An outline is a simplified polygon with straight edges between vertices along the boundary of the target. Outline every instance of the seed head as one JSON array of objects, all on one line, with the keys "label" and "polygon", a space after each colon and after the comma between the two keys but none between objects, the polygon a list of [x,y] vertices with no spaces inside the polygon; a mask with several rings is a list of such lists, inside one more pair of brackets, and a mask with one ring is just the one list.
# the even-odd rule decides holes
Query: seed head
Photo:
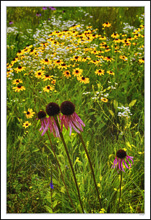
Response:
[{"label": "seed head", "polygon": [[62,114],[67,115],[72,115],[74,113],[75,109],[75,107],[73,103],[69,101],[64,101],[61,105],[60,109],[61,109]]},{"label": "seed head", "polygon": [[46,111],[49,116],[53,116],[58,114],[60,112],[60,108],[59,105],[53,102],[49,103],[46,107]]},{"label": "seed head", "polygon": [[39,113],[38,111],[38,118],[41,119],[46,117],[46,113],[44,111],[40,111]]},{"label": "seed head", "polygon": [[117,151],[116,156],[121,159],[124,159],[125,158],[127,154],[126,153],[124,150],[121,149]]}]

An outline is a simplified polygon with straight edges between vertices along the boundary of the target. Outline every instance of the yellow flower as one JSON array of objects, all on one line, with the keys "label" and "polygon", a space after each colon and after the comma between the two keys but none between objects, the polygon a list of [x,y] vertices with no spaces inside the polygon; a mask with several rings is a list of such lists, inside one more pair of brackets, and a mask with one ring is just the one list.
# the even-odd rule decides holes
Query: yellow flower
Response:
[{"label": "yellow flower", "polygon": [[67,79],[71,77],[70,72],[71,71],[67,70],[63,72],[63,74]]},{"label": "yellow flower", "polygon": [[101,25],[104,27],[110,27],[112,25],[108,22],[105,23]]},{"label": "yellow flower", "polygon": [[107,71],[107,73],[111,75],[115,75],[116,74],[112,71]]},{"label": "yellow flower", "polygon": [[82,74],[83,70],[78,68],[74,69],[76,70],[73,70],[72,74],[75,76],[80,76]]},{"label": "yellow flower", "polygon": [[17,72],[17,73],[22,71],[25,70],[25,67],[19,66],[16,68],[13,69]]},{"label": "yellow flower", "polygon": [[16,91],[14,92],[19,92],[25,90],[25,87],[20,85],[16,86],[18,87],[14,87],[12,88]]},{"label": "yellow flower", "polygon": [[43,78],[44,72],[43,70],[39,70],[35,72],[35,77],[38,78]]},{"label": "yellow flower", "polygon": [[23,113],[25,113],[27,118],[30,119],[28,118],[32,118],[35,113],[34,111],[33,113],[33,110],[28,108],[28,111],[24,111]]},{"label": "yellow flower", "polygon": [[22,80],[21,79],[17,79],[13,80],[12,84],[19,85],[17,84],[22,83]]},{"label": "yellow flower", "polygon": [[53,76],[48,75],[50,74],[44,74],[46,75],[42,76],[42,78],[44,81],[51,80]]},{"label": "yellow flower", "polygon": [[31,122],[30,124],[27,120],[24,124],[23,122],[23,126],[25,129],[31,125]]},{"label": "yellow flower", "polygon": [[43,89],[44,92],[48,92],[54,90],[54,87],[49,85],[47,87],[46,85]]},{"label": "yellow flower", "polygon": [[114,33],[110,36],[113,38],[118,38],[119,36],[119,34],[116,34]]},{"label": "yellow flower", "polygon": [[101,97],[101,101],[104,102],[108,102],[108,99]]},{"label": "yellow flower", "polygon": [[98,70],[97,71],[96,69],[95,74],[100,75],[104,75],[104,70],[100,69]]},{"label": "yellow flower", "polygon": [[103,207],[99,213],[105,213],[106,211]]},{"label": "yellow flower", "polygon": [[85,84],[88,84],[89,82],[89,78],[83,77],[84,76],[80,76],[76,78],[78,79],[77,80]]}]

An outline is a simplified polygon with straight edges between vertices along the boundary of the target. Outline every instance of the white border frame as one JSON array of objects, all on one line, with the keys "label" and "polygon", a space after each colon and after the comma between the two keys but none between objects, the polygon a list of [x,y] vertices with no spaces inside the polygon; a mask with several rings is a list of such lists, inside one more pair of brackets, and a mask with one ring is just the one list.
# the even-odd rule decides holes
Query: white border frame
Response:
[{"label": "white border frame", "polygon": [[[1,160],[2,164],[1,173],[1,202],[1,213],[2,219],[27,219],[25,218],[34,219],[48,219],[52,218],[55,219],[75,219],[79,218],[84,219],[92,219],[90,218],[99,219],[146,219],[150,219],[150,157],[150,103],[150,1],[1,1],[1,31],[2,35],[1,42],[1,61],[2,65],[1,86],[1,98],[2,102],[1,113],[2,122],[1,125],[2,129],[1,138]],[[26,6],[35,7],[37,6],[42,7],[46,6],[78,7],[113,7],[121,7],[133,7],[131,6],[137,7],[141,6],[145,7],[145,214],[121,214],[103,214],[104,215],[96,214],[35,214],[6,214],[6,64],[6,6]]]}]

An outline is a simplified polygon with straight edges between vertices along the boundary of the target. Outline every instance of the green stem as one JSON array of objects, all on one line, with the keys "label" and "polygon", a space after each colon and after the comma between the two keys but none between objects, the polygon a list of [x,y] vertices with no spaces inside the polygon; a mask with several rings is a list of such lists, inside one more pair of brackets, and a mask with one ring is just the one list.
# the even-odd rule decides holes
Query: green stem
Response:
[{"label": "green stem", "polygon": [[94,182],[97,193],[98,198],[100,205],[100,209],[101,207],[101,200],[100,200],[98,188],[96,182],[94,173],[92,164],[90,158],[90,157],[85,144],[81,134],[80,133],[78,134],[82,143],[84,147],[84,149],[88,158],[89,163],[91,170]]},{"label": "green stem", "polygon": [[48,130],[47,133],[51,146],[53,152],[58,165],[61,175],[62,180],[65,186],[68,196],[75,211],[77,214],[77,212],[74,206],[71,198],[69,194],[68,189],[65,183],[61,169],[60,165],[58,160],[54,149],[53,146],[51,139],[49,135]]},{"label": "green stem", "polygon": [[78,195],[82,211],[84,214],[84,211],[80,195],[80,193],[76,178],[72,163],[70,158],[66,144],[62,133],[57,119],[54,115],[54,117],[55,121],[59,130],[60,136],[62,140],[66,153],[69,161],[70,167],[71,168],[74,179],[78,193]]},{"label": "green stem", "polygon": [[121,176],[120,181],[120,189],[119,202],[118,209],[118,213],[120,213],[120,203],[121,195],[121,191],[122,179],[122,171],[120,171]]}]

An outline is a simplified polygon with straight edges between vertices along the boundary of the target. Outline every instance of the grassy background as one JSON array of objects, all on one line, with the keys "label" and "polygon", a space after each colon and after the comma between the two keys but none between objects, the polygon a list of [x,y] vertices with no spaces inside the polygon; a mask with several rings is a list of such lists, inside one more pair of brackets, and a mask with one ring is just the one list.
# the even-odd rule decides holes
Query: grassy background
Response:
[{"label": "grassy background", "polygon": [[[131,60],[135,53],[139,53],[138,49],[143,43],[143,39],[139,38],[137,41],[137,47],[133,47],[129,50],[126,48],[121,48],[121,53],[128,57],[128,63],[118,58],[116,62],[116,55],[111,51],[105,54],[115,58],[114,62],[104,63],[102,68],[106,71],[110,69],[115,71],[115,76],[106,75],[102,78],[93,74],[97,68],[95,65],[80,62],[78,67],[83,69],[85,76],[90,78],[90,84],[81,84],[74,78],[69,80],[62,76],[62,71],[54,68],[54,75],[57,74],[56,91],[50,94],[38,93],[40,86],[44,86],[41,82],[34,78],[21,77],[25,82],[26,91],[21,95],[12,91],[11,80],[8,80],[7,87],[7,201],[7,213],[75,213],[69,201],[55,160],[46,135],[42,137],[39,131],[40,125],[35,118],[31,120],[32,126],[27,129],[22,128],[22,124],[26,119],[22,112],[29,107],[33,109],[37,114],[40,109],[45,110],[45,106],[51,101],[57,102],[59,105],[65,100],[70,100],[75,104],[77,113],[82,119],[86,125],[82,134],[84,140],[89,151],[94,168],[96,179],[99,186],[99,191],[101,196],[102,206],[107,213],[117,213],[119,190],[119,174],[111,167],[117,150],[121,148],[127,149],[129,155],[134,157],[134,164],[131,169],[126,171],[123,176],[122,200],[120,210],[121,213],[144,213],[144,157],[143,153],[144,147],[144,66],[138,63],[138,56],[133,63]],[[45,10],[39,7],[35,8],[29,7],[7,7],[7,27],[17,27],[17,34],[13,31],[7,34],[7,62],[10,63],[16,56],[18,50],[22,50],[25,46],[36,43],[33,35],[38,28],[42,32],[44,25],[44,20],[54,31],[58,29],[48,22],[53,16],[60,17],[61,22],[70,20],[74,23],[83,23],[85,26],[92,25],[93,29],[98,28],[98,34],[105,34],[109,38],[107,42],[111,49],[113,42],[111,35],[114,32],[121,33],[125,22],[137,28],[142,24],[140,16],[144,11],[144,8],[123,8],[105,7],[95,8],[78,8],[58,7],[55,11]],[[73,133],[69,138],[69,131],[64,130],[63,132],[74,166],[80,190],[85,212],[88,213],[98,213],[101,211],[99,207],[88,162],[84,151],[77,134]],[[51,136],[55,149],[59,159],[66,183],[68,185],[71,197],[79,213],[81,211],[74,183],[69,167],[67,158],[60,140]],[[131,110],[132,115],[128,120],[117,117],[117,106],[128,106]],[[99,94],[99,100],[91,99],[96,96],[97,92],[102,92],[105,88],[109,93],[109,102],[105,103],[101,102]],[[106,22],[110,22],[113,25],[104,32],[101,25]],[[109,86],[108,81],[119,84],[115,90],[107,89]],[[54,189],[53,192],[49,186],[51,173],[53,177]],[[132,31],[129,29],[127,37],[132,35]],[[101,42],[96,39],[93,41],[97,45]],[[41,13],[40,17],[36,17],[36,13]],[[10,20],[14,22],[13,25],[9,24]],[[90,94],[82,95],[86,92],[91,92]],[[76,161],[78,156],[80,162]],[[32,69],[32,62],[29,67]],[[136,99],[136,103],[131,102]],[[124,135],[119,135],[122,131]],[[94,57],[91,53],[92,60]]]}]

